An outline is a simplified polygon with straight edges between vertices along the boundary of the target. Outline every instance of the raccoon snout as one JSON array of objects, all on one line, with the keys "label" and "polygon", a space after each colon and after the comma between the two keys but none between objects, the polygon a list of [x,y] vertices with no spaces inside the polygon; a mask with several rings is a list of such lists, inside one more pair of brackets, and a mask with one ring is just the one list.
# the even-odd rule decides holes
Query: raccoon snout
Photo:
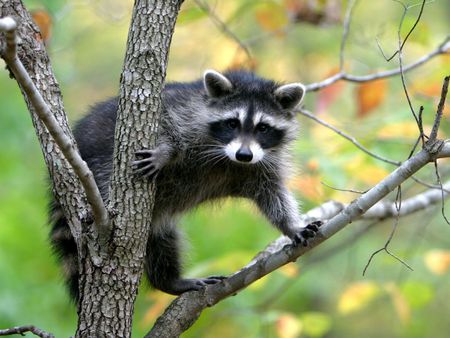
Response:
[{"label": "raccoon snout", "polygon": [[253,154],[250,149],[251,148],[245,147],[241,147],[236,153],[236,159],[241,162],[251,162],[253,158]]}]

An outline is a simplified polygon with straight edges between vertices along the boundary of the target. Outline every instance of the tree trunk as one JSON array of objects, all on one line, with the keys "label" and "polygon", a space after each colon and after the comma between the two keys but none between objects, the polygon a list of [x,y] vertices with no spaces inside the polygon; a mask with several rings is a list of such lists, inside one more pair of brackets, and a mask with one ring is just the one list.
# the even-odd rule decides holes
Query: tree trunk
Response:
[{"label": "tree trunk", "polygon": [[154,199],[154,186],[147,181],[132,179],[130,163],[133,159],[135,150],[155,147],[161,102],[160,97],[165,77],[169,48],[181,0],[137,0],[134,7],[131,26],[129,32],[125,61],[121,79],[121,90],[116,128],[114,166],[110,189],[110,206],[117,216],[113,220],[113,237],[108,249],[108,254],[99,261],[91,257],[90,250],[84,250],[87,254],[83,261],[79,308],[79,324],[76,337],[110,336],[115,337],[130,337],[134,303],[143,269],[143,264]]}]

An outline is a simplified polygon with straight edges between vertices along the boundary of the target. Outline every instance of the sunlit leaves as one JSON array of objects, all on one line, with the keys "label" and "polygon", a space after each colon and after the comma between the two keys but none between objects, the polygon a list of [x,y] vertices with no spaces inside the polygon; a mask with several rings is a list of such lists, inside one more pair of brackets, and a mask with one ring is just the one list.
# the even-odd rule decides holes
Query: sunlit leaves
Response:
[{"label": "sunlit leaves", "polygon": [[378,130],[377,134],[377,138],[386,140],[391,139],[400,139],[398,138],[407,139],[416,139],[418,135],[418,128],[417,124],[413,121],[401,121],[403,122],[390,123],[383,126]]},{"label": "sunlit leaves", "polygon": [[401,284],[400,287],[401,292],[411,308],[415,309],[419,309],[423,307],[429,303],[433,299],[435,295],[435,291],[431,285],[424,282],[414,281],[408,281]]},{"label": "sunlit leaves", "polygon": [[436,250],[431,250],[426,253],[424,257],[424,260],[427,267],[431,272],[437,275],[441,275],[445,274],[449,270],[450,264],[450,250],[442,250],[434,249]]},{"label": "sunlit leaves", "polygon": [[330,316],[324,313],[316,312],[307,312],[300,315],[300,319],[303,325],[303,331],[307,336],[315,338],[324,337],[330,330],[332,326],[332,322]]},{"label": "sunlit leaves", "polygon": [[276,332],[278,338],[296,338],[301,334],[302,330],[302,324],[300,320],[296,316],[292,314],[287,313],[279,316],[276,322]]},{"label": "sunlit leaves", "polygon": [[338,304],[338,308],[339,312],[343,314],[347,314],[364,309],[375,297],[379,294],[380,290],[379,286],[373,282],[355,282],[357,283],[350,284],[343,292],[340,296]]}]

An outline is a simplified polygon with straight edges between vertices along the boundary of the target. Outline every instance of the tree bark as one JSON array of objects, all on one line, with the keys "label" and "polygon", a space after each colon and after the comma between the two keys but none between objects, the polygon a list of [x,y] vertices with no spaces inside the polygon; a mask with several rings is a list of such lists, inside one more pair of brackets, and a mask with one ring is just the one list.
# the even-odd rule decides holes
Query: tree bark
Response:
[{"label": "tree bark", "polygon": [[161,103],[160,97],[165,77],[169,48],[177,16],[182,0],[137,0],[134,7],[131,26],[129,32],[126,55],[121,80],[120,96],[115,138],[114,167],[110,188],[110,206],[117,216],[112,221],[113,237],[105,256],[97,260],[86,250],[88,254],[83,260],[81,287],[81,297],[79,305],[79,323],[76,337],[130,337],[131,327],[135,299],[143,269],[143,265],[154,200],[154,186],[147,181],[132,179],[130,163],[133,159],[135,151],[144,148],[151,148],[155,146]]}]

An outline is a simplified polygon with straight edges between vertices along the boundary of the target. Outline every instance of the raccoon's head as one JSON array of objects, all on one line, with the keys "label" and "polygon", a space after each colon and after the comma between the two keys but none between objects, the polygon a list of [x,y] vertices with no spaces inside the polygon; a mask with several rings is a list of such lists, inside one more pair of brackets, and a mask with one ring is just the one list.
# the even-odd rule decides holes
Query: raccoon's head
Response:
[{"label": "raccoon's head", "polygon": [[301,102],[304,96],[305,88],[302,84],[298,83],[279,85],[272,81],[260,78],[251,73],[241,71],[222,74],[212,70],[204,72],[204,85],[208,98],[208,106],[210,111],[209,134],[212,139],[221,145],[224,152],[229,159],[235,162],[246,164],[252,164],[260,162],[295,138],[297,127],[294,110]]}]

